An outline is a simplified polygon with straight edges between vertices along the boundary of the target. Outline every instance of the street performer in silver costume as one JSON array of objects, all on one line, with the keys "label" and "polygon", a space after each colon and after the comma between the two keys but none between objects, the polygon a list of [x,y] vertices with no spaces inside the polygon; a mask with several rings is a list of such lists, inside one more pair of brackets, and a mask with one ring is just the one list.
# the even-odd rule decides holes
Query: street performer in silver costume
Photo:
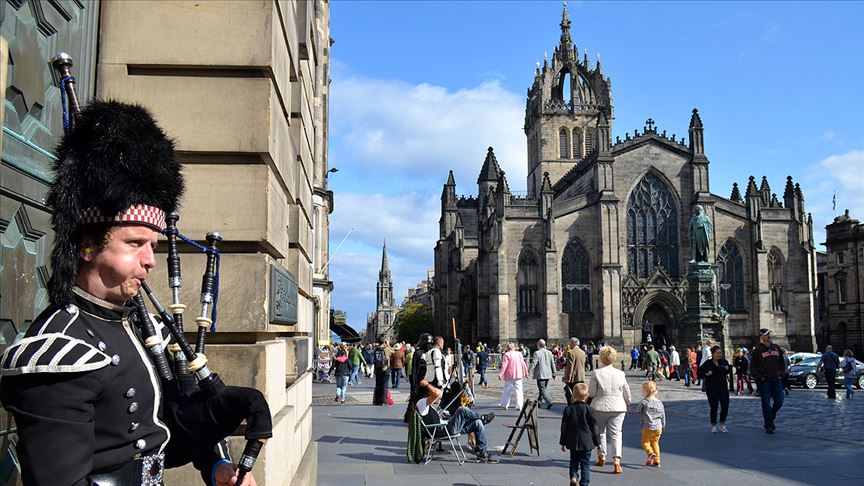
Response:
[{"label": "street performer in silver costume", "polygon": [[[0,362],[0,402],[15,418],[19,438],[17,448],[24,485],[163,485],[163,469],[192,462],[207,485],[229,486],[238,478],[238,468],[216,446],[246,418],[252,432],[246,433],[262,443],[272,435],[269,408],[258,390],[220,385],[209,395],[204,386],[166,376],[158,354],[172,345],[168,328],[145,312],[139,291],[156,263],[154,249],[168,213],[174,211],[185,187],[172,144],[143,107],[114,102],[94,101],[84,108],[59,146],[54,180],[48,196],[55,236],[51,257],[52,273],[48,288],[51,305],[34,320],[21,339],[7,349]],[[253,476],[246,473],[242,486],[256,485]],[[168,352],[172,367],[178,367]]]}]

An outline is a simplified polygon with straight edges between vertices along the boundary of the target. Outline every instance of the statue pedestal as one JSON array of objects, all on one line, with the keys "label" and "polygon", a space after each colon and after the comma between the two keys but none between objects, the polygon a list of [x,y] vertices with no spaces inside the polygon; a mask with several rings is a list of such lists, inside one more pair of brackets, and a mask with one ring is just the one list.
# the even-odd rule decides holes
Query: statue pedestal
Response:
[{"label": "statue pedestal", "polygon": [[726,314],[725,310],[720,307],[718,294],[715,287],[715,278],[714,265],[707,262],[696,262],[690,261],[687,277],[687,289],[685,295],[685,313],[682,326],[681,341],[682,345],[689,345],[699,342],[703,343],[708,339],[712,339],[723,347],[728,350],[727,337],[723,325]]}]

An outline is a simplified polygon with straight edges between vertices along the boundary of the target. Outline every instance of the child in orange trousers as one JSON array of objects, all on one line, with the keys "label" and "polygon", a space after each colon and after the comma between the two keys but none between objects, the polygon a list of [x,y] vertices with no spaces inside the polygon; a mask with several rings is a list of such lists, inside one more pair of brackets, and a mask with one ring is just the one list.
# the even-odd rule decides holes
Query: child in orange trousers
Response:
[{"label": "child in orange trousers", "polygon": [[641,441],[643,449],[648,456],[645,466],[651,466],[660,467],[660,449],[659,442],[662,434],[666,427],[666,422],[665,409],[663,404],[657,397],[657,387],[655,381],[646,381],[642,386],[643,399],[637,407],[636,412],[641,417],[642,435]]}]

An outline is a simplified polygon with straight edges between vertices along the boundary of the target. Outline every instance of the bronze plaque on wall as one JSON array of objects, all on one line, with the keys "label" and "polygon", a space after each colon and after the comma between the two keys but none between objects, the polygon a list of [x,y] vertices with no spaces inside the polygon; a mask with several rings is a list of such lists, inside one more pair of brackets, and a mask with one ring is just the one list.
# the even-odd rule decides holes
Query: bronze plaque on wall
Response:
[{"label": "bronze plaque on wall", "polygon": [[292,325],[297,324],[298,288],[296,278],[289,272],[277,264],[270,264],[270,276],[269,321],[271,324]]}]

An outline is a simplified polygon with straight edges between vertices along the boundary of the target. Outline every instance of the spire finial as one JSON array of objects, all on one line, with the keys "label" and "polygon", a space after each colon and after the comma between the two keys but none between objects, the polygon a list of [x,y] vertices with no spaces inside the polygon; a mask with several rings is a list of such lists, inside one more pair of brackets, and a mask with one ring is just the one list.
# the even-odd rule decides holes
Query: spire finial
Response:
[{"label": "spire finial", "polygon": [[563,5],[562,19],[560,25],[562,31],[561,36],[560,45],[562,54],[564,54],[572,48],[572,42],[570,34],[570,28],[571,22],[568,15],[566,1],[562,3]]}]

